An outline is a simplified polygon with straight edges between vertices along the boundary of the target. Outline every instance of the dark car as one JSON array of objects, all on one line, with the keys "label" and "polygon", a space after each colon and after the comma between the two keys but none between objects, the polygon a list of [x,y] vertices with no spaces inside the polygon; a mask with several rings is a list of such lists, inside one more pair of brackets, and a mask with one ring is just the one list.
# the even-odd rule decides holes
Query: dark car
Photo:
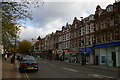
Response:
[{"label": "dark car", "polygon": [[35,57],[24,57],[21,61],[19,67],[20,73],[22,71],[31,70],[38,71],[38,64],[34,58]]},{"label": "dark car", "polygon": [[20,60],[18,61],[22,60],[23,56],[18,55],[17,58],[17,60]]},{"label": "dark car", "polygon": [[19,61],[21,61],[23,57],[23,55],[19,53],[17,54],[16,55],[16,59]]}]

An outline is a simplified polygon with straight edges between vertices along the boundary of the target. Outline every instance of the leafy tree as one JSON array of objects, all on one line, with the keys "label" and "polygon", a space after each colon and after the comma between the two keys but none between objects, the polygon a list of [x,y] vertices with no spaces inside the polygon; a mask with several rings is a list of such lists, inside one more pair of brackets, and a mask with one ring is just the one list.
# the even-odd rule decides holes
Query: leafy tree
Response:
[{"label": "leafy tree", "polygon": [[41,1],[38,2],[1,2],[0,5],[2,8],[2,22],[12,23],[16,23],[18,20],[23,19],[25,20],[32,19],[30,12],[27,10],[30,8],[29,5],[32,5],[34,8],[39,7],[39,2],[41,3]]},{"label": "leafy tree", "polygon": [[0,4],[2,7],[2,22],[12,23],[16,23],[18,21],[16,20],[29,18],[30,20],[31,16],[28,11],[27,8],[28,10],[28,5],[26,5],[30,3],[24,2],[1,2]]},{"label": "leafy tree", "polygon": [[16,47],[10,47],[9,50],[13,52],[18,52],[19,50],[19,46],[14,46]]},{"label": "leafy tree", "polygon": [[11,41],[11,40],[15,39],[17,33],[20,29],[13,24],[11,23],[3,23],[2,26],[2,41],[4,45],[5,48],[8,48],[11,44],[12,46]]},{"label": "leafy tree", "polygon": [[31,42],[26,40],[24,40],[20,42],[19,45],[19,52],[22,52],[24,54],[30,54],[31,44]]},{"label": "leafy tree", "polygon": [[[2,45],[3,43],[4,47],[8,48],[11,44],[11,40],[15,39],[20,29],[18,26],[15,25],[18,25],[18,21],[21,19],[24,20],[22,19],[27,20],[29,19],[32,20],[31,14],[28,12],[29,7],[27,6],[31,3],[29,2],[0,2],[0,8],[3,8],[1,9],[0,10],[3,10],[1,11],[2,13],[2,17],[1,15],[0,20],[3,20],[1,21],[2,23],[2,29],[1,28],[0,30],[2,30]],[[33,5],[38,7],[38,5],[35,5],[39,2],[33,2],[30,4],[35,4]]]}]

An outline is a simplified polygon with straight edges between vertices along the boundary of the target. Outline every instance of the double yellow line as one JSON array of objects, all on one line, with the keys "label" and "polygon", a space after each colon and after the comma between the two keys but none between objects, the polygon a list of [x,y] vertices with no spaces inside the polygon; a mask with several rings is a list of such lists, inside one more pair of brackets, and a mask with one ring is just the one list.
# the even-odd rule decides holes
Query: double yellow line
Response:
[{"label": "double yellow line", "polygon": [[24,73],[26,80],[30,80],[30,79],[26,73]]}]

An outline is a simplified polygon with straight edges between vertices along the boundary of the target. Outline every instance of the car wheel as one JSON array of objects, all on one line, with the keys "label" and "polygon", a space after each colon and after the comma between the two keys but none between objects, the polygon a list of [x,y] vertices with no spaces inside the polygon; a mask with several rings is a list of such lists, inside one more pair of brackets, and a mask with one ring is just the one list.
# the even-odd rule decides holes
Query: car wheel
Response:
[{"label": "car wheel", "polygon": [[21,70],[20,70],[19,69],[20,73],[24,72]]},{"label": "car wheel", "polygon": [[20,69],[19,68],[19,72],[22,73],[24,71]]}]

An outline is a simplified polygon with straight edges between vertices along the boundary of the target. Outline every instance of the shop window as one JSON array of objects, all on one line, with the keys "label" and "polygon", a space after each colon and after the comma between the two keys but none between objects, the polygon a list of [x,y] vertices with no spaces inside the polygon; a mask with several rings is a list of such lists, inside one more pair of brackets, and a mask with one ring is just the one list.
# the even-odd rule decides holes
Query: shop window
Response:
[{"label": "shop window", "polygon": [[106,63],[106,56],[101,56],[101,63]]}]

